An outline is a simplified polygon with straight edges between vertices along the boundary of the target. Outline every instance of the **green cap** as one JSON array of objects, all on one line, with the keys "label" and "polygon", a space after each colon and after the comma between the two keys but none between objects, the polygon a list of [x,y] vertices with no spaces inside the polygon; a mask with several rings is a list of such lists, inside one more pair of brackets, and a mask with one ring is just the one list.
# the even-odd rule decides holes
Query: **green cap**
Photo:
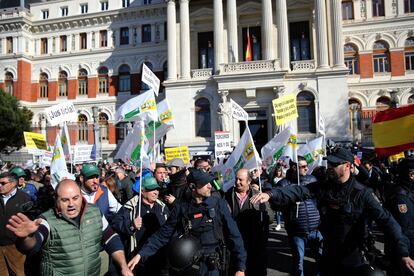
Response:
[{"label": "green cap", "polygon": [[81,175],[86,178],[88,178],[92,176],[99,176],[100,174],[99,170],[97,166],[93,164],[84,164],[81,171]]},{"label": "green cap", "polygon": [[148,176],[144,178],[142,182],[142,188],[146,190],[150,190],[159,189],[161,188],[158,184],[155,178],[151,176]]},{"label": "green cap", "polygon": [[10,172],[15,175],[16,175],[17,178],[24,177],[26,176],[26,174],[24,170],[20,167],[17,167],[13,168]]}]

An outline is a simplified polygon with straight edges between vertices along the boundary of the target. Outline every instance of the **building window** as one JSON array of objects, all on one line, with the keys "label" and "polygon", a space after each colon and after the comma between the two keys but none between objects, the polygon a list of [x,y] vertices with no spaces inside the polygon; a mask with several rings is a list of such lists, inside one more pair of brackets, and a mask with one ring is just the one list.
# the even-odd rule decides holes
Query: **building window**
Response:
[{"label": "building window", "polygon": [[14,93],[14,83],[13,78],[14,80],[13,74],[9,72],[6,72],[5,77],[5,92],[11,95],[15,94]]},{"label": "building window", "polygon": [[119,92],[130,92],[130,86],[131,82],[130,69],[128,65],[122,65],[119,69]]},{"label": "building window", "polygon": [[358,100],[351,98],[348,102],[349,108],[348,110],[350,121],[349,120],[350,125],[349,125],[352,135],[356,134],[357,133],[353,131],[361,131],[362,121],[362,106],[360,102]]},{"label": "building window", "polygon": [[251,50],[251,60],[261,60],[261,28],[259,27],[251,27],[247,28],[243,28],[242,31],[243,54],[243,61],[246,61],[246,54],[248,42],[247,38],[247,34],[249,34]]},{"label": "building window", "polygon": [[147,24],[146,25],[142,25],[142,42],[151,42],[151,25]]},{"label": "building window", "polygon": [[11,53],[13,53],[13,37],[6,37],[6,52],[10,54]]},{"label": "building window", "polygon": [[351,44],[346,44],[344,47],[345,60],[345,64],[349,69],[349,73],[350,75],[359,74],[359,68],[358,55],[358,51],[357,47]]},{"label": "building window", "polygon": [[294,22],[289,24],[290,28],[289,32],[290,34],[290,53],[291,61],[307,60],[311,60],[310,42],[310,38],[309,23],[307,20],[302,22]]},{"label": "building window", "polygon": [[[143,91],[149,90],[150,88],[146,83],[142,82],[141,89]],[[144,63],[152,72],[153,68],[153,65],[149,62],[144,62]],[[142,70],[143,66],[141,66],[141,74],[143,73]]]},{"label": "building window", "polygon": [[105,11],[108,10],[109,6],[108,1],[101,1],[101,11]]},{"label": "building window", "polygon": [[42,18],[44,19],[48,19],[49,17],[49,10],[42,10]]},{"label": "building window", "polygon": [[108,39],[107,30],[101,30],[100,33],[100,47],[107,47],[108,45]]},{"label": "building window", "polygon": [[297,120],[298,132],[301,133],[316,133],[316,122],[314,97],[312,93],[305,91],[298,93],[297,100],[297,107],[299,116]]},{"label": "building window", "polygon": [[78,95],[87,95],[88,93],[88,75],[86,70],[84,69],[80,69],[78,75]]},{"label": "building window", "polygon": [[67,50],[67,37],[66,35],[62,35],[61,37],[60,35],[60,51],[62,52],[66,52]]},{"label": "building window", "polygon": [[80,7],[81,14],[85,14],[88,13],[88,4],[81,4]]},{"label": "building window", "polygon": [[[125,139],[126,136],[128,132],[127,131],[127,127],[128,123],[124,122],[121,122],[116,125],[116,135],[117,143]],[[128,124],[132,124],[131,122]]]},{"label": "building window", "polygon": [[151,4],[152,1],[150,0],[144,0],[144,5]]},{"label": "building window", "polygon": [[88,121],[86,116],[82,114],[81,113],[78,117],[78,141],[80,142],[87,143],[88,141]]},{"label": "building window", "polygon": [[45,73],[41,73],[40,75],[39,82],[39,97],[42,98],[48,98],[48,77]]},{"label": "building window", "polygon": [[108,120],[108,116],[104,113],[100,113],[98,118],[99,130],[99,139],[101,142],[110,140],[109,139],[109,135]]},{"label": "building window", "polygon": [[129,44],[129,28],[127,27],[122,27],[120,30],[120,45],[125,45]]},{"label": "building window", "polygon": [[41,38],[41,54],[47,54],[48,52],[48,39],[46,38]]},{"label": "building window", "polygon": [[63,17],[68,16],[68,7],[63,7],[59,8],[61,9],[61,16]]},{"label": "building window", "polygon": [[342,3],[342,16],[344,20],[347,20],[354,19],[353,8],[353,1],[351,0],[343,0]]},{"label": "building window", "polygon": [[80,49],[87,49],[87,34],[85,33],[80,33],[79,36]]},{"label": "building window", "polygon": [[406,13],[410,13],[414,12],[414,0],[404,0],[404,12]]},{"label": "building window", "polygon": [[389,97],[385,96],[380,96],[376,101],[376,110],[378,111],[382,111],[387,109],[391,107],[391,99]]},{"label": "building window", "polygon": [[122,7],[125,8],[130,6],[130,0],[122,0]]},{"label": "building window", "polygon": [[390,69],[389,62],[389,57],[388,46],[385,42],[381,41],[378,41],[374,43],[373,50],[373,60],[374,72],[376,73],[380,73],[389,72],[389,67]]},{"label": "building window", "polygon": [[414,104],[414,95],[411,95],[408,99],[407,103],[410,104]]},{"label": "building window", "polygon": [[108,69],[105,67],[101,67],[98,72],[98,81],[99,79],[98,92],[101,94],[107,94],[108,92],[108,82],[109,84]]},{"label": "building window", "polygon": [[68,76],[66,72],[64,71],[60,71],[59,74],[58,81],[59,97],[66,97],[67,95],[68,80],[67,79]]},{"label": "building window", "polygon": [[199,98],[195,103],[195,129],[196,133],[195,133],[197,137],[211,137],[211,122],[210,107],[210,103],[208,99],[204,98]]},{"label": "building window", "polygon": [[199,61],[199,67],[197,67],[201,69],[208,68],[213,68],[214,66],[214,36],[213,32],[201,32],[203,33],[198,33],[198,39]]},{"label": "building window", "polygon": [[384,0],[372,0],[372,8],[373,16],[375,17],[382,16],[386,15],[384,13]]},{"label": "building window", "polygon": [[412,38],[408,38],[405,42],[405,67],[407,71],[413,71],[414,69],[414,37],[410,37]]}]

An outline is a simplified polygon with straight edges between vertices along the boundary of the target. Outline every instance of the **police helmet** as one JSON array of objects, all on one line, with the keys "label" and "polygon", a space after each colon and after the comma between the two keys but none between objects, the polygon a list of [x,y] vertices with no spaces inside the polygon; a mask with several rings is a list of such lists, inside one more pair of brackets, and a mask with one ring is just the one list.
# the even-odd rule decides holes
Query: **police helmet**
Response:
[{"label": "police helmet", "polygon": [[17,178],[24,177],[26,177],[26,174],[24,170],[20,167],[17,167],[13,168],[10,172],[15,175],[16,175]]},{"label": "police helmet", "polygon": [[358,275],[365,276],[385,276],[384,272],[383,271],[376,268],[368,264],[366,264],[359,268],[359,270],[360,274]]},{"label": "police helmet", "polygon": [[188,269],[199,260],[201,252],[201,245],[198,239],[191,235],[186,234],[181,236],[174,240],[169,244],[168,251],[168,259],[170,267],[174,270],[179,271],[183,271]]}]

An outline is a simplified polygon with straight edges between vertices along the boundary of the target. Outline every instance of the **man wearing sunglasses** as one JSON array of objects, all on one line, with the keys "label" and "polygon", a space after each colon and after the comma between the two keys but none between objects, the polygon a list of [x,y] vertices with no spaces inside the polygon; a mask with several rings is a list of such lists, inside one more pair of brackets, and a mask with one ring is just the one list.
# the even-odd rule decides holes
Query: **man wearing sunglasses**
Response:
[{"label": "man wearing sunglasses", "polygon": [[323,182],[316,182],[303,186],[290,186],[282,188],[273,188],[271,192],[262,193],[253,198],[252,202],[264,202],[270,199],[277,204],[286,205],[312,198],[317,200],[321,218],[320,230],[324,238],[321,269],[322,275],[361,275],[371,269],[364,258],[362,251],[363,247],[366,219],[370,218],[376,221],[377,225],[390,237],[391,243],[395,248],[395,255],[398,256],[408,270],[414,273],[414,262],[409,256],[409,239],[402,233],[401,228],[389,212],[382,208],[377,198],[373,195],[372,191],[356,181],[351,171],[354,156],[350,151],[342,148],[337,148],[326,158],[328,162],[327,179]]}]

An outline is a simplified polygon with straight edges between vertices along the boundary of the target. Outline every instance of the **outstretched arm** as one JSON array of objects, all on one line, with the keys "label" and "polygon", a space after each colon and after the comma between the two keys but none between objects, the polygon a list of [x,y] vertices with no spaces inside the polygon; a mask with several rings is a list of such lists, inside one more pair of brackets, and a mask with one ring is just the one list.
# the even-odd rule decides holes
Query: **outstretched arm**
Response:
[{"label": "outstretched arm", "polygon": [[22,239],[22,245],[23,249],[29,251],[35,247],[37,240],[34,234],[36,233],[41,223],[42,223],[42,219],[37,219],[34,221],[30,220],[28,217],[21,213],[17,213],[19,214],[14,215],[10,218],[8,224],[5,226],[11,231],[18,237]]}]

